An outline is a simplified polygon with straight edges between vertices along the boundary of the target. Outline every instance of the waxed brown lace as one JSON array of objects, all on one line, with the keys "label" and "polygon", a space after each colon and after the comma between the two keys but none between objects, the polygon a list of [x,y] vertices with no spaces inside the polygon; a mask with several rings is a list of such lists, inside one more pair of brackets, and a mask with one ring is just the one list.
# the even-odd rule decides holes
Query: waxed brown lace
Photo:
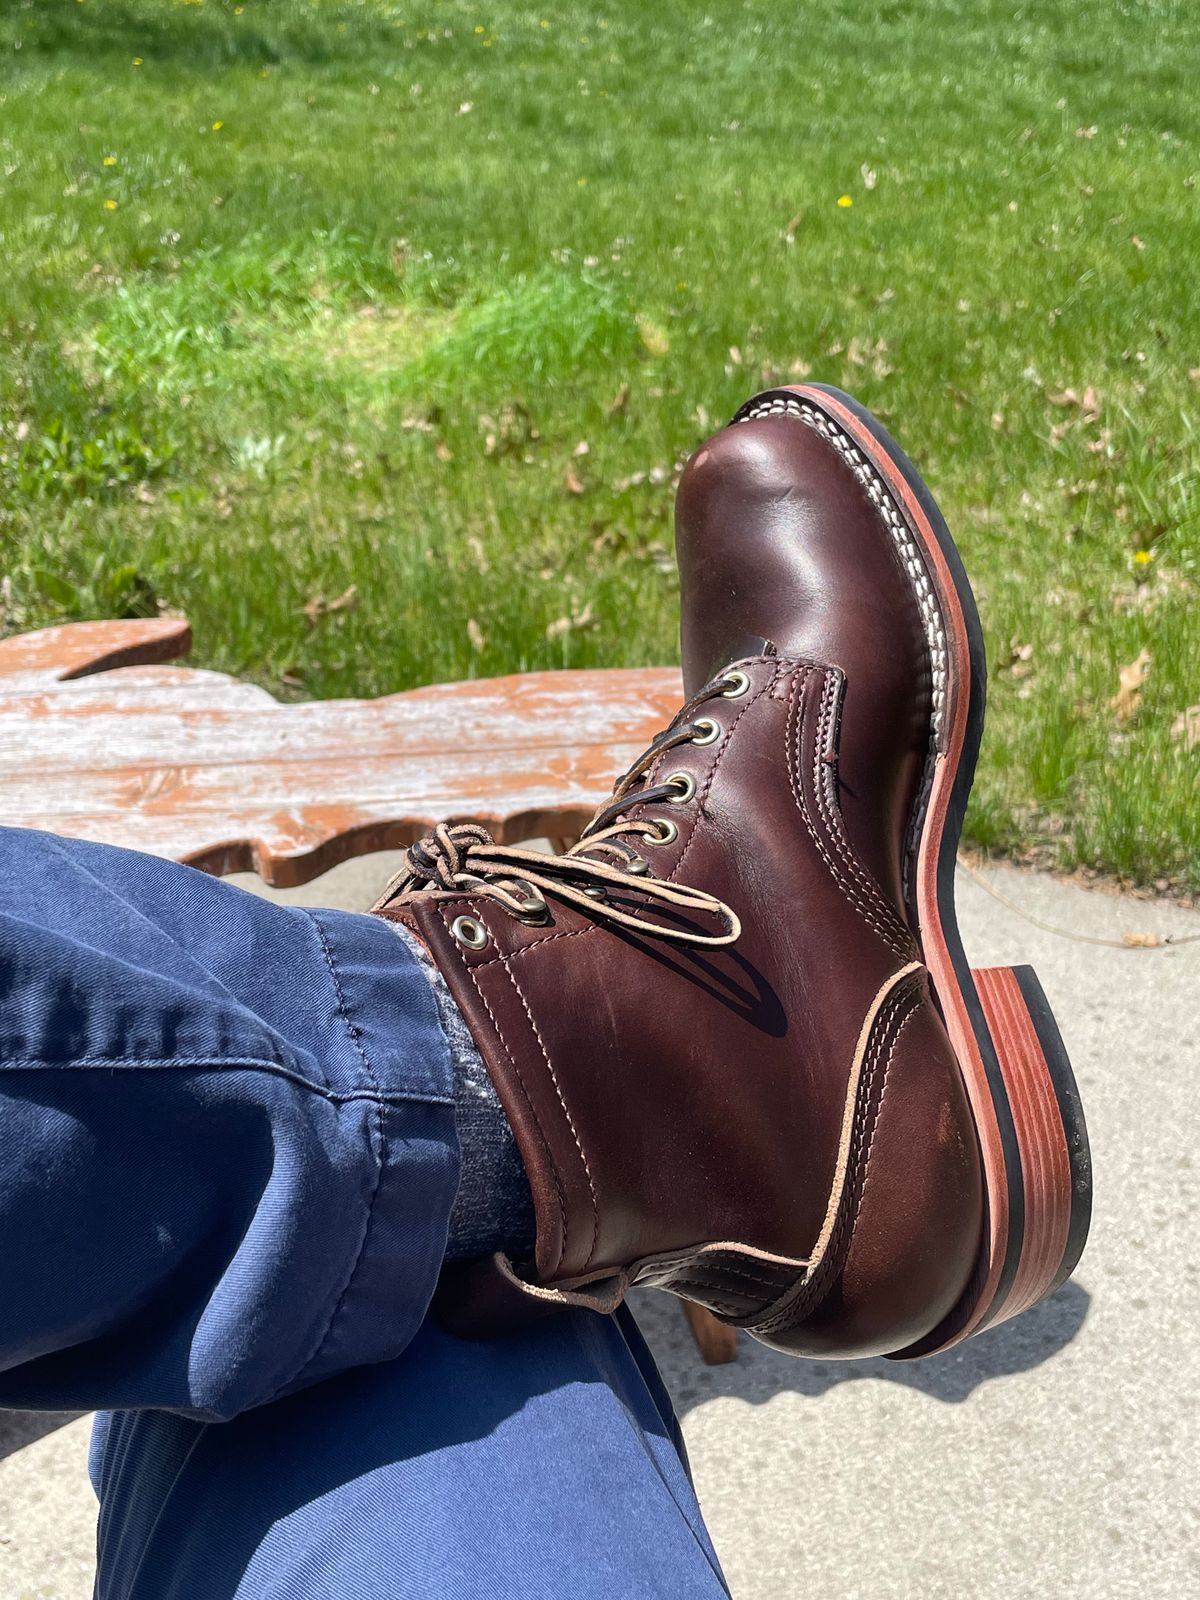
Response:
[{"label": "waxed brown lace", "polygon": [[[612,798],[598,809],[577,843],[560,855],[496,844],[487,830],[475,823],[441,823],[408,850],[403,868],[392,878],[374,907],[375,911],[431,893],[471,892],[490,899],[521,920],[540,923],[547,914],[546,895],[575,906],[596,920],[690,947],[722,947],[740,938],[741,925],[732,907],[704,890],[657,879],[628,840],[640,837],[659,842],[664,832],[658,819],[627,814],[655,804],[680,802],[679,782],[647,783],[648,771],[666,751],[694,740],[701,726],[692,719],[703,702],[727,692],[732,679],[724,673],[701,689],[615,783]],[[709,914],[725,924],[725,931],[715,935],[661,925],[646,914],[656,907]],[[647,903],[636,911],[626,911],[608,901],[608,889],[635,890]]]}]

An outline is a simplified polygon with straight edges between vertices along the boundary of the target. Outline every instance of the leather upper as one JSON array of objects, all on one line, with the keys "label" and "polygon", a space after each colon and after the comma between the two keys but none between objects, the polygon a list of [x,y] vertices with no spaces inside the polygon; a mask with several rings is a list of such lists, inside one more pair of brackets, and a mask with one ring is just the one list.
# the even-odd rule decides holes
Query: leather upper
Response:
[{"label": "leather upper", "polygon": [[[401,912],[431,947],[485,1059],[517,1138],[533,1191],[538,1231],[533,1261],[500,1264],[487,1283],[550,1305],[576,1300],[608,1308],[631,1281],[654,1282],[700,1302],[778,1347],[812,1355],[861,1355],[904,1350],[934,1330],[966,1292],[979,1263],[984,1204],[977,1139],[960,1069],[933,999],[904,899],[905,850],[916,845],[936,681],[925,572],[870,465],[809,397],[772,397],[775,414],[731,425],[695,453],[682,478],[677,511],[684,675],[695,732],[656,757],[618,814],[676,825],[670,842],[633,841],[654,877],[712,896],[741,920],[736,943],[699,950],[656,938],[655,924],[706,930],[703,911],[648,897],[635,875],[599,891],[642,924],[615,926],[582,895],[567,904],[549,888],[545,913],[524,920],[472,885],[409,896]],[[464,914],[483,927],[481,948],[466,948],[453,929]],[[694,790],[672,803],[673,774]]]},{"label": "leather upper", "polygon": [[676,505],[676,543],[681,586],[681,638],[685,691],[690,693],[723,665],[770,639],[783,653],[835,665],[845,674],[847,703],[840,756],[841,808],[857,853],[897,907],[903,904],[899,870],[906,830],[929,749],[931,674],[926,634],[914,586],[879,504],[869,493],[870,473],[833,430],[826,435],[797,412],[732,423],[695,452],[682,475]]},{"label": "leather upper", "polygon": [[[536,1260],[520,1270],[539,1285],[566,1288],[623,1274],[675,1288],[788,1348],[839,1355],[897,1349],[929,1332],[957,1300],[975,1261],[981,1206],[978,1164],[960,1077],[905,923],[858,857],[839,815],[837,766],[847,683],[838,669],[785,656],[743,660],[746,690],[734,699],[716,691],[701,708],[722,730],[716,741],[668,750],[647,782],[681,771],[695,779],[696,795],[687,805],[660,801],[646,810],[679,826],[675,842],[642,850],[656,876],[703,888],[735,907],[744,931],[734,946],[700,953],[611,926],[552,900],[545,923],[522,923],[482,893],[419,895],[404,910],[438,960],[487,1062],[526,1161],[537,1213]],[[488,929],[483,949],[464,949],[450,929],[466,913]],[[811,1263],[819,1267],[814,1293],[794,1299]],[[635,879],[621,903],[639,905]]]}]

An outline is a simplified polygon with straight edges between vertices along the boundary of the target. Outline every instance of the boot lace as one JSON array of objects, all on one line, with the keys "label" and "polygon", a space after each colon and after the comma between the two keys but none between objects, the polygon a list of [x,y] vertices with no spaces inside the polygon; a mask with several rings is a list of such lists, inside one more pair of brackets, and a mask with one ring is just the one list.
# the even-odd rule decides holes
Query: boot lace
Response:
[{"label": "boot lace", "polygon": [[[535,924],[548,920],[547,895],[578,908],[598,921],[694,948],[732,945],[742,933],[738,917],[724,901],[700,889],[655,879],[645,858],[638,854],[636,841],[657,846],[671,842],[678,834],[674,822],[629,812],[663,804],[686,804],[696,790],[691,776],[677,772],[654,784],[648,781],[649,770],[669,749],[689,743],[712,744],[721,733],[715,720],[695,715],[706,702],[718,696],[730,698],[744,694],[749,683],[744,673],[731,668],[701,689],[615,783],[611,799],[598,808],[577,843],[558,855],[496,844],[487,830],[475,823],[441,823],[407,851],[404,865],[388,884],[373,910],[406,903],[429,893],[471,892],[494,901],[522,921]],[[707,914],[724,926],[717,935],[664,925],[647,915],[655,908]],[[630,911],[614,904],[609,897],[612,890],[635,891],[646,903]]]}]

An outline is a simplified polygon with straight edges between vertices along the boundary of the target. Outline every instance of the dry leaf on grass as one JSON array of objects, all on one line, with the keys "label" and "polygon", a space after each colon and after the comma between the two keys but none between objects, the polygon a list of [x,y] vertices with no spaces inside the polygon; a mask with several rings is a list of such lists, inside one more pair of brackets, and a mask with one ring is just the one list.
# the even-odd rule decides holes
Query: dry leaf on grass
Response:
[{"label": "dry leaf on grass", "polygon": [[305,603],[303,611],[310,625],[315,626],[323,617],[352,609],[356,606],[358,599],[358,587],[352,584],[341,594],[332,600],[328,600],[320,596],[314,596]]},{"label": "dry leaf on grass", "polygon": [[606,414],[609,420],[625,413],[627,409],[630,395],[630,385],[624,382],[606,408]]},{"label": "dry leaf on grass", "polygon": [[486,647],[486,639],[480,626],[476,619],[472,617],[467,621],[467,632],[469,641],[473,650],[478,653],[482,653]]},{"label": "dry leaf on grass", "polygon": [[590,603],[580,611],[560,617],[550,623],[546,629],[546,638],[551,641],[571,632],[588,630],[597,627]]},{"label": "dry leaf on grass", "polygon": [[1021,643],[1015,636],[1010,642],[1010,654],[1008,668],[1011,675],[1016,678],[1028,677],[1033,671],[1032,659],[1034,655],[1034,646],[1030,643]]},{"label": "dry leaf on grass", "polygon": [[1152,658],[1149,651],[1143,647],[1134,660],[1119,670],[1119,690],[1110,703],[1119,721],[1125,721],[1131,718],[1139,708],[1142,689],[1149,674]]},{"label": "dry leaf on grass", "polygon": [[564,468],[563,479],[565,487],[571,495],[582,495],[584,491],[584,485],[569,462]]},{"label": "dry leaf on grass", "polygon": [[[889,348],[887,341],[882,338],[873,341],[855,336],[851,338],[845,352],[847,361],[850,365],[860,368],[869,366],[876,377],[883,380],[895,370],[887,359]],[[970,405],[970,397],[963,395],[963,402]]]},{"label": "dry leaf on grass", "polygon": [[1200,745],[1200,703],[1187,708],[1174,719],[1171,728],[1171,739],[1183,742],[1185,750],[1190,751]]},{"label": "dry leaf on grass", "polygon": [[1050,404],[1060,408],[1078,409],[1084,421],[1094,421],[1098,419],[1102,402],[1099,392],[1093,385],[1088,384],[1081,393],[1072,387],[1057,391],[1047,391],[1046,398]]}]

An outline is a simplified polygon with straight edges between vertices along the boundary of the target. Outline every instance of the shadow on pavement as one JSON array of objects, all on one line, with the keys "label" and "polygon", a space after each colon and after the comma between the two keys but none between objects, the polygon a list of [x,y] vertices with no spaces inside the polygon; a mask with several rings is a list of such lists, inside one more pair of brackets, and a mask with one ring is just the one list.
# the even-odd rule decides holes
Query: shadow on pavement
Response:
[{"label": "shadow on pavement", "polygon": [[33,1412],[0,1410],[0,1461],[86,1414],[82,1412]]},{"label": "shadow on pavement", "polygon": [[739,1339],[738,1362],[713,1368],[702,1365],[679,1307],[669,1295],[643,1291],[632,1303],[640,1326],[654,1354],[678,1413],[723,1394],[757,1405],[784,1391],[817,1398],[839,1384],[870,1378],[903,1385],[947,1403],[960,1404],[987,1381],[1032,1370],[1069,1344],[1082,1329],[1092,1298],[1081,1286],[1071,1281],[1050,1298],[1019,1317],[939,1355],[908,1363],[879,1359],[839,1362],[806,1361],[771,1351],[745,1335]]}]

